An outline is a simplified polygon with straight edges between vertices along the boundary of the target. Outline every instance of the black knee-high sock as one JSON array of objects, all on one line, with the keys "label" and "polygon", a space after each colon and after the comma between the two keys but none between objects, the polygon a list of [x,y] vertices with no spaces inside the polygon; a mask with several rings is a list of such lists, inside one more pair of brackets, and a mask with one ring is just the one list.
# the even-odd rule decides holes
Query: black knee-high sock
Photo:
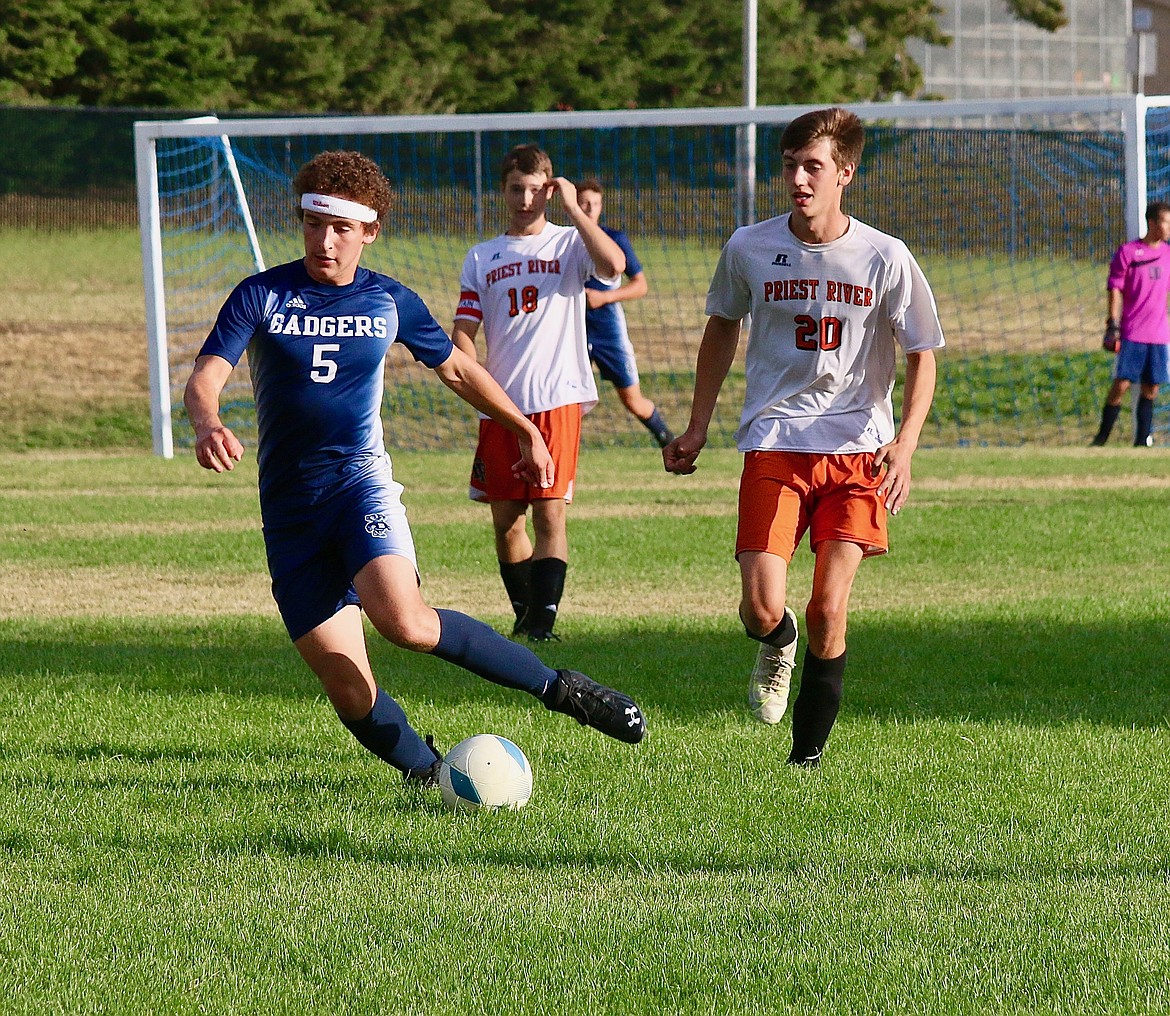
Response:
[{"label": "black knee-high sock", "polygon": [[513,563],[499,562],[499,570],[518,623],[523,619],[530,600],[530,580],[531,558],[522,561]]},{"label": "black knee-high sock", "polygon": [[1099,443],[1103,444],[1107,441],[1112,430],[1119,417],[1121,409],[1121,405],[1115,406],[1106,403],[1102,411],[1100,427],[1095,439]]},{"label": "black knee-high sock", "polygon": [[772,631],[765,635],[756,635],[745,627],[745,631],[749,638],[777,648],[784,648],[791,644],[797,637],[797,629],[792,615],[786,610],[783,619]]},{"label": "black knee-high sock", "polygon": [[365,748],[389,764],[404,772],[425,770],[436,761],[436,754],[410,725],[400,705],[379,686],[371,713],[358,721],[341,721]]},{"label": "black knee-high sock", "polygon": [[1139,397],[1136,410],[1135,446],[1145,446],[1152,431],[1154,400],[1143,397]]},{"label": "black knee-high sock", "polygon": [[567,561],[552,557],[532,560],[530,576],[530,596],[528,613],[526,617],[526,627],[532,631],[551,631],[556,620],[559,602],[562,597],[567,569]]},{"label": "black knee-high sock", "polygon": [[649,417],[643,418],[639,417],[640,422],[651,432],[660,447],[664,447],[673,440],[674,436],[662,417],[656,406]]},{"label": "black knee-high sock", "polygon": [[837,658],[825,660],[814,655],[807,648],[804,657],[799,693],[793,708],[793,747],[789,762],[797,762],[817,757],[822,752],[836,718],[841,700],[847,653],[843,653]]}]

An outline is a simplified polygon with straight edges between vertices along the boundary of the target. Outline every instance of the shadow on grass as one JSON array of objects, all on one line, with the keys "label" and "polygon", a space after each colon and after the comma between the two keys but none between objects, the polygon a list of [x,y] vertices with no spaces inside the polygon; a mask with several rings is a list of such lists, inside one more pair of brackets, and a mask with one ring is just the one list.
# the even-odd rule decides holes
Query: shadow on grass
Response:
[{"label": "shadow on grass", "polygon": [[[843,714],[913,719],[1005,721],[1031,726],[1081,721],[1130,727],[1161,727],[1170,713],[1170,682],[1164,675],[1165,625],[1157,618],[1132,619],[1114,624],[1039,623],[1034,615],[1017,619],[977,618],[957,623],[926,617],[890,621],[861,618],[851,628]],[[276,622],[261,618],[233,618],[213,622],[0,622],[0,696],[14,698],[46,691],[62,693],[125,691],[174,695],[215,693],[311,700],[321,691]],[[714,620],[683,626],[640,622],[613,633],[577,633],[566,625],[566,641],[537,650],[550,667],[573,667],[635,695],[651,719],[686,724],[743,710],[746,677],[756,646],[728,624]],[[438,707],[480,699],[486,702],[516,701],[516,692],[487,683],[433,658],[402,651],[372,637],[371,658],[383,687],[406,702],[422,699]]]}]

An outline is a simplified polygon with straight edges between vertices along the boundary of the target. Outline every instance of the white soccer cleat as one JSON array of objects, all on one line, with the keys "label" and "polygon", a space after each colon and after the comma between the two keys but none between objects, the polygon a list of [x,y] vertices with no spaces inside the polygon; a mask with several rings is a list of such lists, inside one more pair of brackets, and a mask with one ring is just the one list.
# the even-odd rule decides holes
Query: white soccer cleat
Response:
[{"label": "white soccer cleat", "polygon": [[[779,648],[764,643],[760,644],[755,665],[749,679],[748,702],[754,716],[763,723],[776,725],[783,717],[786,709],[796,656],[797,637],[789,645]],[[795,628],[796,618],[792,609],[786,606],[785,611],[792,619]]]}]

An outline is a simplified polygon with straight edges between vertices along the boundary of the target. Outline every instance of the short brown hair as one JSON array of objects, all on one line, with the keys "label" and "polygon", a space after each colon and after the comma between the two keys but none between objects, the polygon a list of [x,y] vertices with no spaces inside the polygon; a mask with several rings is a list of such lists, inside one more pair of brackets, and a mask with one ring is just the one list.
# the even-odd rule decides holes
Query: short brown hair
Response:
[{"label": "short brown hair", "polygon": [[578,192],[585,191],[595,192],[600,195],[604,196],[603,188],[599,180],[594,177],[587,177],[579,182],[576,188]]},{"label": "short brown hair", "polygon": [[517,170],[526,175],[532,174],[545,173],[551,181],[553,174],[553,167],[551,159],[539,146],[533,143],[517,145],[504,157],[500,173],[500,181],[502,185],[511,171]]},{"label": "short brown hair", "polygon": [[380,220],[387,216],[393,203],[393,190],[388,180],[374,161],[356,151],[324,151],[302,166],[295,177],[293,186],[298,198],[305,193],[319,193],[352,200],[374,209]]},{"label": "short brown hair", "polygon": [[832,107],[803,114],[789,123],[782,134],[780,144],[781,152],[796,151],[824,138],[830,139],[833,159],[839,168],[851,163],[857,165],[860,161],[865,139],[864,127],[859,117],[840,107]]}]

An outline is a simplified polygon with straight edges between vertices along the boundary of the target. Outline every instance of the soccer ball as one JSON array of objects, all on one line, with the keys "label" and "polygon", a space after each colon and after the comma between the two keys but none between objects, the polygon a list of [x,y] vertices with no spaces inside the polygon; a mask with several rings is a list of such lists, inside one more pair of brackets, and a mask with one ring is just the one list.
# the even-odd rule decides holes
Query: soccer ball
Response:
[{"label": "soccer ball", "polygon": [[532,770],[526,757],[519,747],[504,737],[493,734],[478,734],[464,740],[452,748],[443,760],[439,775],[439,785],[444,803],[454,810],[499,809],[519,809],[529,801],[532,789]]}]

